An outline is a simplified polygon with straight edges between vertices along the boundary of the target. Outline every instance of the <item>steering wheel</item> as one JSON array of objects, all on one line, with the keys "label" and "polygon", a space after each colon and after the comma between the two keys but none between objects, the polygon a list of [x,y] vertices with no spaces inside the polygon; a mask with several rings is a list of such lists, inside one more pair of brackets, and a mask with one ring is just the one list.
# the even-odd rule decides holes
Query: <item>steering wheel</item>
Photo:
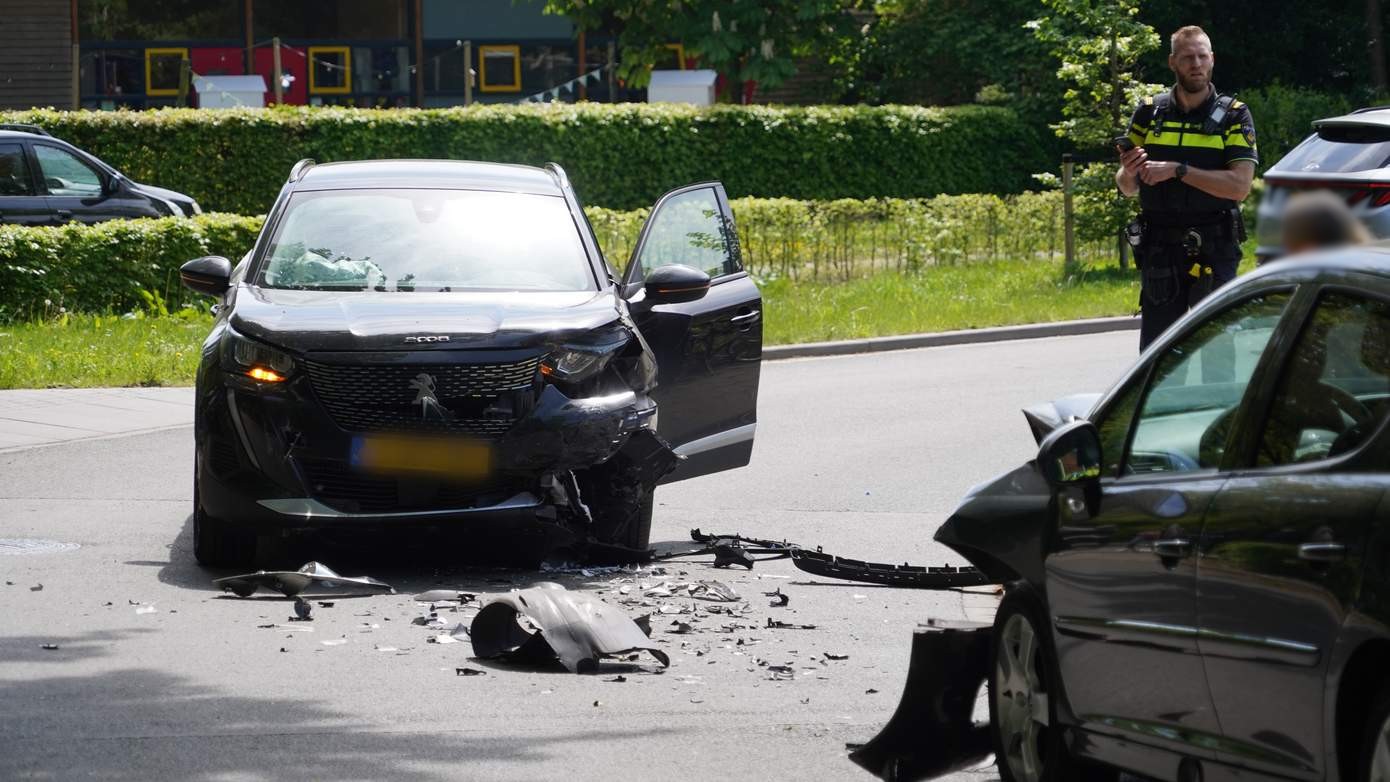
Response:
[{"label": "steering wheel", "polygon": [[1324,393],[1338,410],[1352,419],[1353,426],[1368,423],[1374,418],[1373,413],[1366,405],[1351,394],[1338,386],[1326,383],[1319,383],[1319,390]]}]

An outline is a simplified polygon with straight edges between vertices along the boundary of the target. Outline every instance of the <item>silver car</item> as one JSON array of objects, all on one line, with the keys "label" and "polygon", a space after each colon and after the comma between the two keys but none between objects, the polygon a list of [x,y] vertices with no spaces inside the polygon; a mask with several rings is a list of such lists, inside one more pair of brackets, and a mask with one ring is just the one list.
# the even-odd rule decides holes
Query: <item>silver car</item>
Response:
[{"label": "silver car", "polygon": [[1262,262],[1281,255],[1282,213],[1290,195],[1299,190],[1328,189],[1344,197],[1348,205],[1376,239],[1390,238],[1390,162],[1390,107],[1376,107],[1357,110],[1348,115],[1318,120],[1313,123],[1315,132],[1264,173],[1265,193],[1257,212],[1257,259]]}]

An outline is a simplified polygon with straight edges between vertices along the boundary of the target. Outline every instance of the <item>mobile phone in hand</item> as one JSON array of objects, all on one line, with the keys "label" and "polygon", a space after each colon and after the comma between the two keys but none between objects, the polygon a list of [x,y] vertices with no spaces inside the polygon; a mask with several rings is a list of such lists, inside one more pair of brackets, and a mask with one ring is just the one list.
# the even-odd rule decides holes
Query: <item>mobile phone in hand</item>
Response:
[{"label": "mobile phone in hand", "polygon": [[1112,143],[1117,147],[1122,154],[1129,152],[1134,149],[1136,145],[1134,143],[1128,136],[1118,136],[1113,139]]}]

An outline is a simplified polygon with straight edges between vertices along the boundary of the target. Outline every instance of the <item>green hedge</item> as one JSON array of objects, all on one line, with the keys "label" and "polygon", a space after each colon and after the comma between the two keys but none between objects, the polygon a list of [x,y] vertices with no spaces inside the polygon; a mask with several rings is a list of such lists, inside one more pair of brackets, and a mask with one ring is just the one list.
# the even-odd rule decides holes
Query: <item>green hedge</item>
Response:
[{"label": "green hedge", "polygon": [[[747,267],[761,279],[846,280],[885,271],[912,273],[930,265],[1029,259],[1058,260],[1063,246],[1060,192],[1050,191],[1006,197],[987,195],[940,196],[929,199],[802,201],[790,199],[736,199],[733,204]],[[62,308],[70,312],[124,312],[133,308],[171,308],[198,298],[179,287],[176,270],[185,260],[212,253],[238,259],[251,247],[263,219],[209,213],[193,219],[171,218],[34,228],[0,225],[0,321],[49,316]],[[620,211],[589,206],[587,212],[610,263],[623,268],[648,210]],[[1080,257],[1093,262],[1110,263],[1115,247],[1108,241],[1080,244]]]},{"label": "green hedge", "polygon": [[157,309],[193,298],[181,288],[176,270],[186,261],[202,255],[222,255],[237,260],[251,248],[263,218],[207,213],[192,219],[122,220],[89,225],[73,224],[60,227],[24,227],[0,224],[0,320],[26,319],[54,314],[63,309],[74,312],[121,312],[148,305]]},{"label": "green hedge", "polygon": [[938,108],[902,106],[790,107],[724,105],[706,108],[672,105],[586,103],[415,110],[287,107],[251,110],[162,110],[143,112],[70,112],[47,110],[0,112],[0,122],[30,122],[96,155],[138,181],[182,191],[196,198],[206,210],[250,214],[266,213],[293,163],[308,156],[321,162],[379,158],[448,158],[539,164],[554,160],[565,167],[584,202],[622,210],[647,206],[669,188],[706,179],[722,179],[731,195],[815,199],[935,196],[944,193],[1011,193],[1031,189],[1033,173],[1056,168],[1055,140],[1044,138],[1007,108],[973,106]]},{"label": "green hedge", "polygon": [[1349,96],[1342,94],[1325,92],[1304,88],[1291,88],[1276,84],[1262,88],[1246,90],[1238,94],[1239,99],[1249,104],[1255,123],[1262,172],[1274,164],[1312,132],[1312,122],[1317,119],[1345,114],[1357,107]]}]

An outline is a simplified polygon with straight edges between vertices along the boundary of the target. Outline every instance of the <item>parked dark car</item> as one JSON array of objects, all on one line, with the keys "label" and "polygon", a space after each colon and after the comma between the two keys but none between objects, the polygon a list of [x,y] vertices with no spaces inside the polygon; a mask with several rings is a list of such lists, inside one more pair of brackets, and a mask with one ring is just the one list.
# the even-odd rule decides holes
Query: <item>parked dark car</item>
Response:
[{"label": "parked dark car", "polygon": [[0,124],[0,224],[41,225],[58,225],[70,222],[93,223],[111,219],[194,215],[202,212],[192,197],[170,190],[135,182],[95,157],[31,125]]},{"label": "parked dark car", "polygon": [[182,280],[194,290],[221,297],[197,376],[194,543],[197,560],[208,565],[240,564],[252,558],[258,536],[321,528],[395,529],[409,524],[530,531],[552,547],[639,557],[648,546],[655,485],[747,465],[753,444],[762,337],[760,293],[743,266],[724,187],[713,181],[673,190],[656,203],[621,278],[608,263],[562,169],[448,161],[373,161],[318,165],[303,160],[286,182],[253,249],[234,266],[224,257],[204,257],[183,265]]},{"label": "parked dark car", "polygon": [[1209,298],[1159,339],[1108,393],[1096,399],[1073,398],[1027,411],[1041,446],[1036,460],[973,489],[935,536],[1008,587],[994,623],[989,698],[999,770],[1005,780],[1065,780],[1103,774],[1076,761],[1095,761],[1162,780],[1390,780],[1390,364],[1390,249],[1358,248],[1266,265]]}]

